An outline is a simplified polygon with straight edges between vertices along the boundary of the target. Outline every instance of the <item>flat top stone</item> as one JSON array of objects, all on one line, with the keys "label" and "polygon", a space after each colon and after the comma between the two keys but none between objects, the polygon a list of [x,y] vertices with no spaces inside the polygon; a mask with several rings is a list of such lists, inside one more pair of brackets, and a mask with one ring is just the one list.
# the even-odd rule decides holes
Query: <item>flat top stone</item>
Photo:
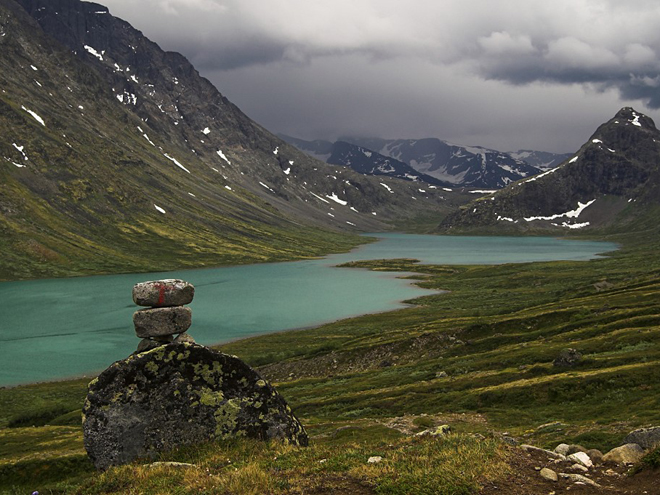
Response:
[{"label": "flat top stone", "polygon": [[164,279],[160,280],[143,282],[136,284],[133,288],[132,295],[134,303],[140,306],[155,307],[177,306],[188,304],[193,300],[195,290],[193,285],[185,281],[178,279]]},{"label": "flat top stone", "polygon": [[576,452],[568,456],[568,459],[578,463],[588,468],[593,467],[593,463],[588,454],[581,452]]}]

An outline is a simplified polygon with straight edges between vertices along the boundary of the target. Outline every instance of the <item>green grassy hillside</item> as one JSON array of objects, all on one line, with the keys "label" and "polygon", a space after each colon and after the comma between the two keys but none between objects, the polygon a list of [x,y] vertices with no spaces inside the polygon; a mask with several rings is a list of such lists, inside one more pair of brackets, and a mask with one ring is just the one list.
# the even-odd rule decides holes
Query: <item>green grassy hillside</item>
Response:
[{"label": "green grassy hillside", "polygon": [[[55,493],[167,493],[175,485],[177,493],[327,493],[331,489],[341,493],[477,493],[480,487],[496,483],[512,472],[517,454],[501,440],[506,436],[547,448],[566,441],[604,450],[618,445],[625,434],[636,427],[660,424],[660,259],[657,234],[646,231],[627,238],[609,238],[623,243],[623,248],[608,257],[587,262],[559,262],[488,266],[421,266],[409,260],[363,262],[352,264],[373,269],[412,272],[414,281],[424,287],[448,291],[415,300],[410,308],[388,313],[364,316],[307,330],[270,335],[234,342],[219,347],[252,363],[273,382],[309,430],[312,442],[309,450],[245,441],[206,445],[165,455],[162,459],[193,463],[195,468],[126,466],[97,476],[83,453],[79,413],[87,382],[83,380],[0,389],[0,485],[11,494],[46,488]],[[583,354],[583,361],[571,369],[555,367],[552,362],[563,348],[575,348]],[[414,432],[449,423],[454,433],[440,440],[414,437]],[[382,456],[385,463],[366,463],[370,456]]]}]

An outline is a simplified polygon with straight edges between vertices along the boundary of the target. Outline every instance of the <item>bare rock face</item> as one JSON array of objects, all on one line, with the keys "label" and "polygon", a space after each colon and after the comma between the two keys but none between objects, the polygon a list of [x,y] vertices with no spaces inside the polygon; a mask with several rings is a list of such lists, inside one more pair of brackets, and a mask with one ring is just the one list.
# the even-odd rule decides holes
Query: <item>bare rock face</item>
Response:
[{"label": "bare rock face", "polygon": [[185,343],[170,343],[114,363],[90,384],[83,410],[84,445],[96,468],[103,470],[111,466],[124,464],[139,458],[155,458],[158,453],[183,445],[239,437],[263,439],[277,439],[304,447],[308,442],[307,434],[282,397],[250,367],[237,358],[195,344]]},{"label": "bare rock face", "polygon": [[188,304],[193,300],[195,291],[194,286],[185,281],[176,279],[164,279],[166,280],[151,281],[139,283],[134,286],[132,294],[133,300],[136,305],[152,307],[182,306]]}]

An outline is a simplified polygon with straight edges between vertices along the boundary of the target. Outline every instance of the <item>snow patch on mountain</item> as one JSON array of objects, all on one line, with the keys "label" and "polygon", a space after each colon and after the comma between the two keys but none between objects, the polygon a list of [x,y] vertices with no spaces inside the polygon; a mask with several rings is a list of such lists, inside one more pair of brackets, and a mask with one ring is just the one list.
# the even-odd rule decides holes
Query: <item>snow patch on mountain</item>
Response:
[{"label": "snow patch on mountain", "polygon": [[347,201],[341,200],[334,192],[330,195],[326,195],[326,198],[328,198],[341,205],[345,206],[349,203]]},{"label": "snow patch on mountain", "polygon": [[330,204],[327,200],[318,195],[313,192],[310,191],[310,193],[318,199],[325,203]]},{"label": "snow patch on mountain", "polygon": [[218,150],[217,153],[221,158],[227,162],[227,164],[231,165],[231,163],[221,150]]},{"label": "snow patch on mountain", "polygon": [[629,122],[635,126],[640,127],[642,127],[642,125],[639,121],[640,115],[635,112],[632,112],[632,114],[634,118]]},{"label": "snow patch on mountain", "polygon": [[21,106],[22,110],[23,110],[29,114],[38,122],[43,126],[45,127],[45,123],[43,119],[35,112],[26,108],[25,106]]},{"label": "snow patch on mountain", "polygon": [[275,191],[270,187],[266,184],[260,181],[259,180],[259,184],[263,187],[270,191],[270,192],[275,193]]},{"label": "snow patch on mountain", "polygon": [[28,157],[24,151],[25,146],[20,146],[15,143],[12,143],[13,147],[21,153],[25,161],[26,160],[27,162],[28,158]]},{"label": "snow patch on mountain", "polygon": [[537,220],[553,220],[564,217],[571,218],[578,218],[583,211],[597,200],[594,199],[585,203],[578,202],[578,207],[575,209],[564,213],[547,216],[541,216],[523,217],[525,221],[529,222]]},{"label": "snow patch on mountain", "polygon": [[178,167],[190,174],[191,172],[184,166],[174,158],[165,153],[164,156],[171,161]]},{"label": "snow patch on mountain", "polygon": [[84,49],[97,58],[101,61],[102,61],[104,60],[103,55],[105,54],[105,50],[100,53],[95,49],[92,47],[88,45],[84,45]]}]

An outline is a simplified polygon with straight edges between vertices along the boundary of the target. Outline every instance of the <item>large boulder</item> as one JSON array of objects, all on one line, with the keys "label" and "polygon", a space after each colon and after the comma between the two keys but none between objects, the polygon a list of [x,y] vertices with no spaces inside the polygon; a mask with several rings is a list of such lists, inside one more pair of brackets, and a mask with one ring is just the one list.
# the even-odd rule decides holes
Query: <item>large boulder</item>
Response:
[{"label": "large boulder", "polygon": [[618,464],[633,464],[639,462],[644,456],[644,450],[637,444],[633,443],[629,443],[613,449],[611,450],[603,456],[603,462],[612,462]]},{"label": "large boulder", "polygon": [[84,446],[96,467],[103,470],[113,465],[121,465],[139,458],[155,458],[159,453],[181,445],[238,437],[247,437],[261,439],[279,439],[289,443],[305,446],[308,442],[307,434],[282,397],[250,367],[237,358],[192,343],[170,343],[114,363],[89,385],[89,390],[83,409]]},{"label": "large boulder", "polygon": [[626,436],[623,442],[624,444],[633,443],[640,445],[644,449],[648,450],[660,445],[660,427],[653,427],[649,428],[642,428],[633,431]]}]

